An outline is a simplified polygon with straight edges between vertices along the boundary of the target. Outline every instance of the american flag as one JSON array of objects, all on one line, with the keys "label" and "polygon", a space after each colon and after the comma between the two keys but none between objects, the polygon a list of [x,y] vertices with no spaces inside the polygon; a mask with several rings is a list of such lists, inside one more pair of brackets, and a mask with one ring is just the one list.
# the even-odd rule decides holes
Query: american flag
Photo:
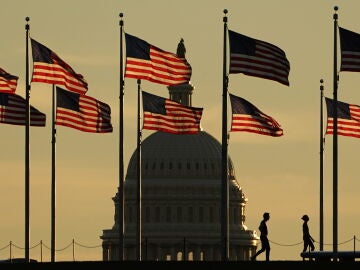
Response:
[{"label": "american flag", "polygon": [[283,131],[278,123],[271,117],[267,115],[262,112],[256,107],[248,101],[240,97],[230,94],[229,93],[232,110],[232,115],[231,132],[243,131],[276,137],[283,136]]},{"label": "american flag", "polygon": [[143,129],[163,131],[163,132],[179,134],[189,134],[198,133],[200,130],[200,124],[203,108],[197,108],[183,105],[174,101],[167,99],[142,91],[143,105]]},{"label": "american flag", "polygon": [[76,129],[84,132],[101,133],[109,133],[113,131],[113,128],[111,122],[111,111],[110,106],[92,97],[86,95],[82,95],[70,92],[59,87],[56,87],[57,96],[56,101],[57,105],[56,112],[56,125],[64,126]]},{"label": "american flag", "polygon": [[246,75],[253,76],[276,81],[282,84],[289,86],[289,82],[288,78],[290,70],[290,64],[284,51],[278,47],[267,42],[257,40],[230,30],[229,29],[230,53],[230,68],[229,73],[242,73]]},{"label": "american flag", "polygon": [[[337,101],[337,134],[339,135],[360,138],[360,106],[356,105],[348,104],[343,102]],[[334,100],[329,98],[325,98],[326,102],[327,110],[327,127],[326,134],[333,134],[334,130]]]},{"label": "american flag", "polygon": [[77,73],[55,53],[43,45],[31,38],[32,49],[33,63],[33,71],[32,78],[31,82],[38,82],[57,85],[62,85],[68,90],[77,93],[81,94],[85,94],[88,89],[88,85],[82,75]]},{"label": "american flag", "polygon": [[17,86],[18,77],[10,74],[1,68],[0,69],[0,92],[7,93],[15,93]]},{"label": "american flag", "polygon": [[[20,96],[16,94],[6,93],[0,93],[0,123],[25,126],[26,124],[26,100]],[[32,106],[30,106],[30,126],[45,126],[46,122],[46,115],[38,110]]]},{"label": "american flag", "polygon": [[343,28],[339,27],[340,40],[341,48],[341,60],[340,71],[345,71],[360,72],[360,34],[347,30]]},{"label": "american flag", "polygon": [[125,34],[126,46],[126,58],[125,77],[148,80],[155,83],[167,85],[175,85],[189,82],[191,77],[192,71],[190,64],[183,58],[178,57],[176,54],[165,51],[156,47],[141,39],[129,34]]}]

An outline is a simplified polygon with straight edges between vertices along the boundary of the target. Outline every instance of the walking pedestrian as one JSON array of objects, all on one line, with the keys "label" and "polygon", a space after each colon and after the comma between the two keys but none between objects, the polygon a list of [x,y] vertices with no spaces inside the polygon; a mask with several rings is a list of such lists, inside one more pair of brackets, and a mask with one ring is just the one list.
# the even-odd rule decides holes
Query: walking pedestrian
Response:
[{"label": "walking pedestrian", "polygon": [[314,244],[314,240],[310,234],[308,225],[309,217],[308,215],[303,215],[301,219],[304,221],[302,227],[303,235],[303,239],[304,243],[303,252],[306,252],[309,247],[311,251],[314,251],[315,247]]},{"label": "walking pedestrian", "polygon": [[266,222],[270,219],[270,214],[267,212],[266,211],[263,215],[263,220],[261,221],[259,226],[260,234],[261,245],[262,245],[261,249],[256,252],[251,258],[252,261],[255,261],[257,256],[262,253],[265,252],[266,252],[266,261],[269,261],[270,255],[270,246],[268,238],[268,230]]}]

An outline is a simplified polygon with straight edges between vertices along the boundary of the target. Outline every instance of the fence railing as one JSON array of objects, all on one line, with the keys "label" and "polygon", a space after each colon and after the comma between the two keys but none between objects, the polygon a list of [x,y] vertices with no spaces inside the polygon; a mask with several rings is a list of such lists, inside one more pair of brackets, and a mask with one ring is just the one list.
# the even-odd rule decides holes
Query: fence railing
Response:
[{"label": "fence railing", "polygon": [[[77,252],[79,248],[84,249],[99,249],[99,257],[101,257],[102,251],[102,244],[94,245],[87,245],[76,241],[73,238],[70,243],[59,249],[55,249],[55,253],[58,254],[67,250],[71,249],[71,254],[67,257],[66,261],[74,261],[78,260],[76,251]],[[0,246],[0,252],[3,254],[7,254],[6,259],[12,259],[20,256],[15,256],[15,250],[24,250],[25,248],[20,246],[16,244],[12,241],[8,242],[10,243],[3,245],[5,246]],[[39,249],[39,253],[36,257],[40,262],[44,262],[44,250],[51,251],[51,248],[41,240],[39,242],[29,247],[30,250]],[[303,245],[303,240],[295,243],[280,243],[269,239],[271,244],[283,247],[290,247],[294,246]],[[353,244],[352,250],[356,252],[356,242],[360,241],[355,235],[349,239],[342,242],[338,243],[338,246],[344,245],[352,242]],[[324,246],[332,246],[332,243],[323,243]],[[188,238],[188,240],[183,241],[191,244],[191,242]],[[148,239],[144,239],[145,243],[149,243]],[[317,240],[315,243],[319,243]],[[155,238],[150,238],[153,240]]]},{"label": "fence railing", "polygon": [[[70,249],[72,249],[72,258],[69,260],[76,261],[76,247],[91,249],[99,248],[99,254],[101,254],[101,249],[102,245],[101,244],[97,245],[92,245],[92,246],[79,243],[73,239],[70,243],[63,247],[58,249],[55,249],[56,254],[57,253]],[[23,250],[26,248],[22,247],[21,247],[13,242],[14,241],[10,241],[9,243],[4,246],[0,248],[0,251],[4,251],[4,250],[8,249],[8,259],[12,259],[15,258],[14,253],[14,249]],[[31,250],[38,248],[40,253],[39,257],[38,257],[40,262],[43,262],[44,254],[44,249],[45,249],[49,251],[52,249],[41,240],[40,241],[40,242],[29,247],[30,251]]]}]

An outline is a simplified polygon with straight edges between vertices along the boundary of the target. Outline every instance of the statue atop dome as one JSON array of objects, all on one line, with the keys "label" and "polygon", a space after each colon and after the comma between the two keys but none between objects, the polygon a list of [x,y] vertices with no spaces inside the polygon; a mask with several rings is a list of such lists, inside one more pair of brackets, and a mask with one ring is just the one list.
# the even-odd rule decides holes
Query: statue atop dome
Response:
[{"label": "statue atop dome", "polygon": [[182,37],[178,45],[176,55],[177,53],[177,56],[181,58],[185,58],[186,49],[184,44],[184,40]]}]

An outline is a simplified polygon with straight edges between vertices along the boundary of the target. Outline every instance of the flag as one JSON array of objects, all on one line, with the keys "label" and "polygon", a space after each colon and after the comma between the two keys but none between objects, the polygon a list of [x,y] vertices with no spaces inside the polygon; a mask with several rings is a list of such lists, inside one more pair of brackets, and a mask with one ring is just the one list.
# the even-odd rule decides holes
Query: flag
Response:
[{"label": "flag", "polygon": [[81,94],[85,94],[89,88],[87,83],[81,74],[78,74],[66,63],[55,53],[43,45],[31,38],[32,49],[33,63],[33,71],[32,78],[31,82],[38,82],[51,84],[55,84],[64,86],[68,90],[77,93]]},{"label": "flag", "polygon": [[271,117],[265,114],[252,104],[246,100],[240,97],[234,96],[236,95],[229,94],[232,108],[232,115],[231,132],[243,131],[276,137],[283,136],[283,131],[278,123]]},{"label": "flag", "polygon": [[278,47],[267,42],[257,40],[230,30],[229,29],[230,53],[230,68],[229,73],[242,73],[246,75],[253,76],[276,81],[282,84],[289,86],[289,82],[288,78],[290,70],[290,64],[284,51]]},{"label": "flag", "polygon": [[200,122],[202,115],[203,108],[198,108],[186,106],[171,100],[167,99],[142,91],[143,105],[143,129],[163,131],[163,132],[179,134],[189,134],[198,133],[200,130]]},{"label": "flag", "polygon": [[59,87],[56,87],[57,93],[57,97],[56,101],[57,105],[56,112],[56,120],[55,124],[72,128],[85,132],[102,133],[108,133],[113,131],[111,120],[111,111],[110,106],[92,97],[86,95],[82,95],[70,92]]},{"label": "flag", "polygon": [[[339,135],[353,137],[360,138],[360,106],[356,105],[348,104],[343,102],[337,101],[337,134]],[[333,134],[334,128],[333,124],[334,122],[334,100],[329,98],[325,98],[326,102],[327,110],[327,127],[326,134]]]},{"label": "flag", "polygon": [[[0,93],[0,123],[25,126],[26,124],[26,106],[27,104],[25,99],[20,96],[16,94],[6,93]],[[46,122],[46,115],[38,110],[32,106],[30,106],[30,126],[45,126]]]},{"label": "flag", "polygon": [[15,93],[17,86],[18,77],[10,74],[1,68],[0,69],[0,92],[7,93]]},{"label": "flag", "polygon": [[360,34],[347,30],[343,28],[339,27],[340,40],[341,50],[341,60],[340,71],[345,71],[360,72]]},{"label": "flag", "polygon": [[180,57],[173,53],[167,52],[154,46],[143,40],[134,36],[125,33],[126,47],[126,58],[125,77],[140,79],[144,79],[155,83],[169,85],[173,85],[187,83],[190,81],[192,70],[190,65],[185,58]]}]

